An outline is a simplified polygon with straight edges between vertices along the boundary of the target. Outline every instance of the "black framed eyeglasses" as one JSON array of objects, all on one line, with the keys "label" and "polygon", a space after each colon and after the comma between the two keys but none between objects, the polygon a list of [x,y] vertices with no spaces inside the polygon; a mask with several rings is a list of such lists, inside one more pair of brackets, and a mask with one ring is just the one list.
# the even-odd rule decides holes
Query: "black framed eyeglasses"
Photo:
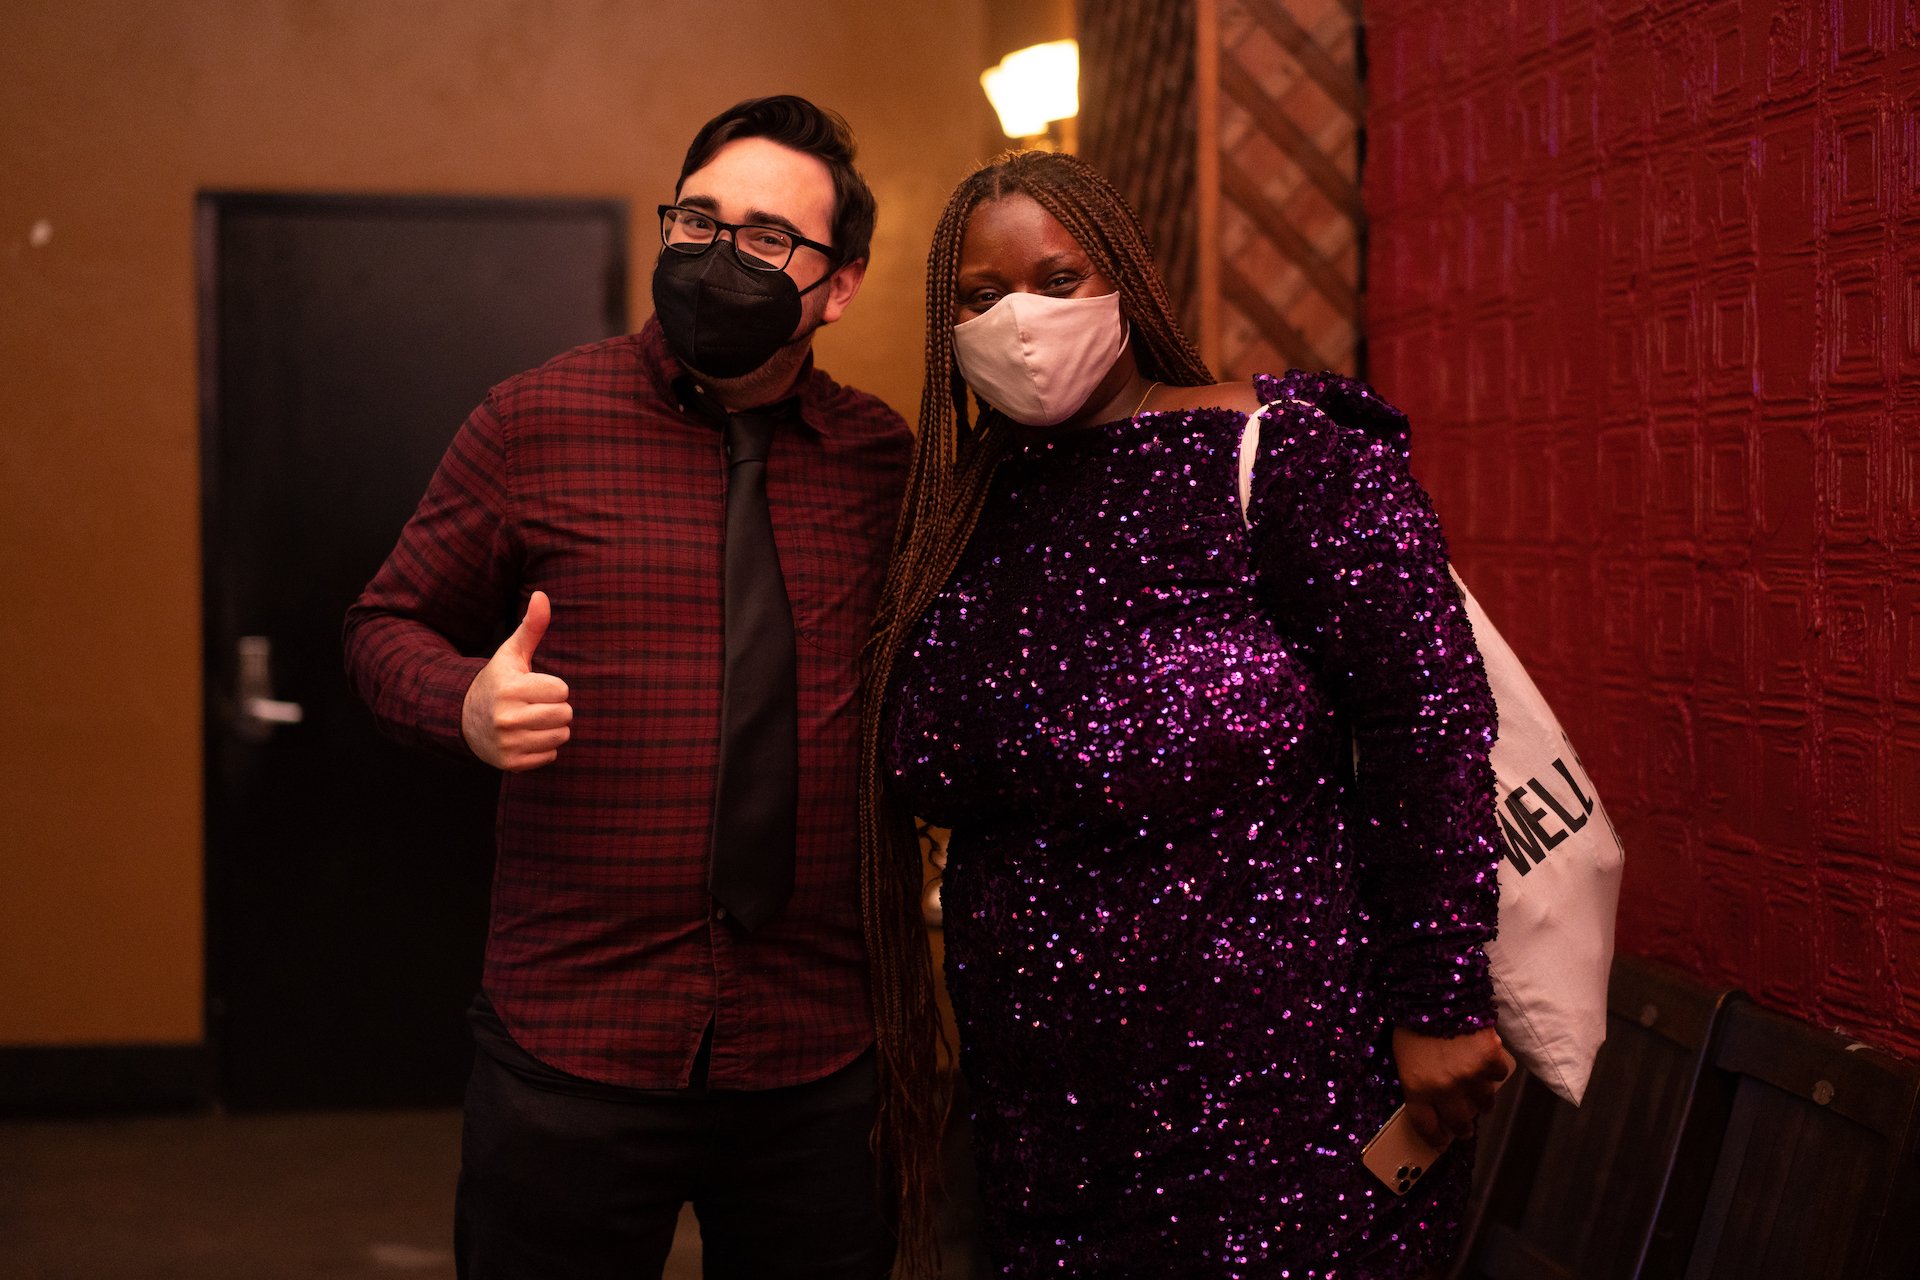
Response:
[{"label": "black framed eyeglasses", "polygon": [[731,234],[740,263],[751,268],[770,271],[784,270],[799,247],[811,248],[832,261],[835,254],[830,246],[805,238],[787,229],[772,226],[728,223],[699,210],[676,205],[660,205],[659,210],[662,243],[670,250],[694,256],[704,253],[716,243],[722,230]]}]

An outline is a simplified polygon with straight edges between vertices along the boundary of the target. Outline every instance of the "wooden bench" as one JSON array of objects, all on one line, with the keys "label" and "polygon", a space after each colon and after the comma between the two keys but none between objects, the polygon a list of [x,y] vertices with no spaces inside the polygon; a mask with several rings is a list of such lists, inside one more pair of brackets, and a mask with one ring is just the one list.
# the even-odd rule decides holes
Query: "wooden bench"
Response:
[{"label": "wooden bench", "polygon": [[1711,989],[1652,961],[1617,959],[1609,996],[1609,1030],[1583,1104],[1576,1110],[1524,1075],[1509,1086],[1485,1127],[1476,1168],[1476,1191],[1454,1280],[1904,1280],[1920,1262],[1920,1066],[1760,1008],[1733,989]]}]

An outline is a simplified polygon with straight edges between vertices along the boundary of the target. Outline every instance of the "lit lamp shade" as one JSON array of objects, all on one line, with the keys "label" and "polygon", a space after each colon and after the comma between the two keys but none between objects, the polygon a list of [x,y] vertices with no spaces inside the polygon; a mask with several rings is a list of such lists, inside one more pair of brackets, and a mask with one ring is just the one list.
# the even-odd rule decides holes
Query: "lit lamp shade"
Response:
[{"label": "lit lamp shade", "polygon": [[1050,122],[1074,117],[1078,110],[1078,56],[1076,40],[1066,39],[1031,46],[1006,55],[998,65],[982,73],[981,82],[999,118],[1002,129],[1011,138],[1029,138],[1045,133]]}]

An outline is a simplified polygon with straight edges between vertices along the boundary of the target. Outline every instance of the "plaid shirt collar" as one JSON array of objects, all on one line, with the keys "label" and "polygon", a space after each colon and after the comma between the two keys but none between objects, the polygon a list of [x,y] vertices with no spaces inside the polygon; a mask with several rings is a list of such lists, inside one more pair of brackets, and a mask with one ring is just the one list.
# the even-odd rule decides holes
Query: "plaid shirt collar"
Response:
[{"label": "plaid shirt collar", "polygon": [[[657,317],[650,317],[634,336],[636,356],[644,373],[663,401],[680,405],[688,412],[712,422],[719,407],[708,399],[703,406],[704,393],[692,372],[674,354],[667,343]],[[825,438],[831,438],[833,415],[825,410],[827,399],[837,388],[829,377],[817,369],[810,349],[799,374],[797,394],[771,408],[792,413],[795,420]]]}]

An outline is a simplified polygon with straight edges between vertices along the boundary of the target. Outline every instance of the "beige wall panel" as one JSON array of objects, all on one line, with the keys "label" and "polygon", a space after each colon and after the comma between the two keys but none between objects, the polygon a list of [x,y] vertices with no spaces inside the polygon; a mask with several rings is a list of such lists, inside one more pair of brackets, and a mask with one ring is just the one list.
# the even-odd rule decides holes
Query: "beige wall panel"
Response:
[{"label": "beige wall panel", "polygon": [[1361,228],[1358,186],[1357,20],[1344,0],[1217,0],[1218,41],[1217,152],[1222,194],[1218,227],[1220,291],[1217,347],[1208,353],[1224,376],[1237,377],[1299,365],[1356,372],[1360,329],[1357,301]]}]

